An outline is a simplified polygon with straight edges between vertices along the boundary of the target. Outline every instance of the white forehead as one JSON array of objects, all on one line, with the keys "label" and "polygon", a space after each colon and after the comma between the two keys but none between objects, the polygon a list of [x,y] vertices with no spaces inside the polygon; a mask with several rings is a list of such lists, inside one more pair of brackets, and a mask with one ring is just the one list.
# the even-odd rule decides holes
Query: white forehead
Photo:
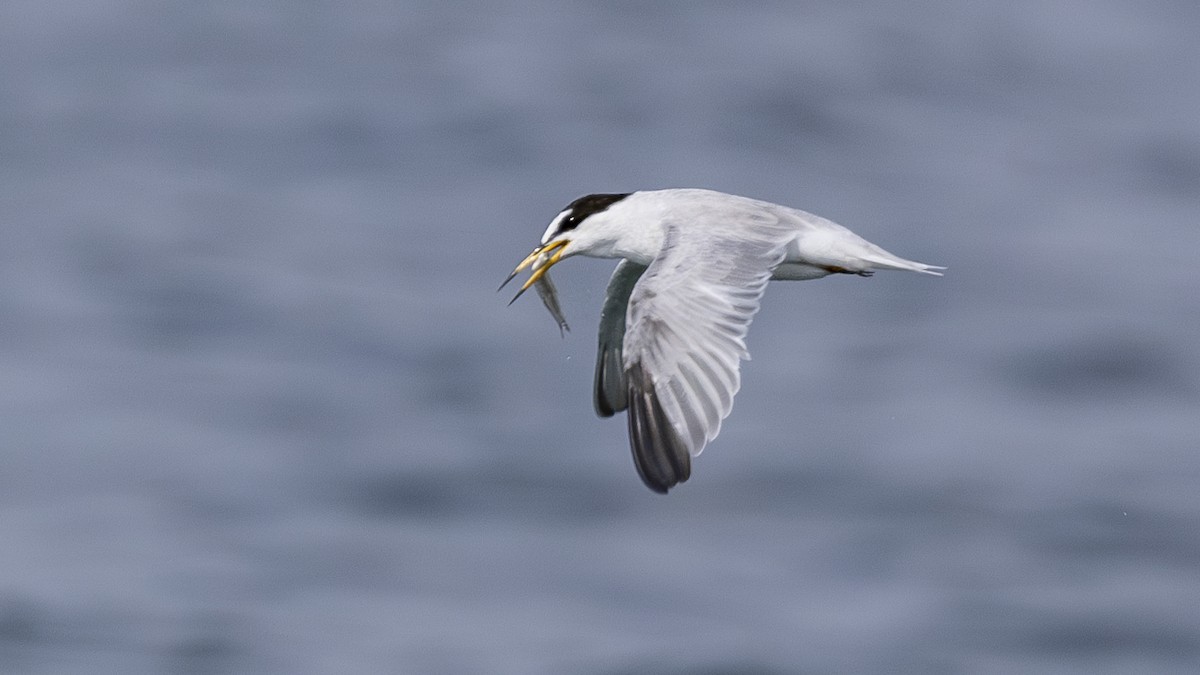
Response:
[{"label": "white forehead", "polygon": [[546,244],[557,230],[563,219],[569,216],[573,210],[572,208],[567,208],[558,214],[549,224],[541,239],[542,245]]}]

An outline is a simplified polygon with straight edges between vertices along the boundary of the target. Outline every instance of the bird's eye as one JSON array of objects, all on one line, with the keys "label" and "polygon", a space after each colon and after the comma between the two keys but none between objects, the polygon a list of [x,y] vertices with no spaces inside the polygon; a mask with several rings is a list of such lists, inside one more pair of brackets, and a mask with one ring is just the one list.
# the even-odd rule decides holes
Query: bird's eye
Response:
[{"label": "bird's eye", "polygon": [[570,204],[553,219],[543,236],[542,243],[547,243],[554,237],[564,233],[572,231],[586,219],[605,210],[613,204],[628,196],[630,192],[621,194],[594,194],[579,198]]}]

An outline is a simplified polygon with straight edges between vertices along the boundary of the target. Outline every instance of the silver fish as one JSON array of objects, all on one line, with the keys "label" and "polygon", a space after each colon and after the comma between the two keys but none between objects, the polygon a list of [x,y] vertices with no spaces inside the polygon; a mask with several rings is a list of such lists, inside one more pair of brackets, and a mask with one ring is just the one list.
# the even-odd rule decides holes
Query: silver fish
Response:
[{"label": "silver fish", "polygon": [[541,300],[560,328],[560,333],[564,335],[570,329],[561,309],[556,289],[548,273],[544,273],[541,277],[535,284],[535,288]]},{"label": "silver fish", "polygon": [[499,287],[503,289],[522,269],[530,268],[531,276],[510,301],[510,305],[518,299],[531,285],[536,287],[539,297],[558,325],[562,334],[570,329],[562,312],[555,286],[547,274],[549,268],[560,259],[564,242],[545,247],[538,247],[518,265]]}]

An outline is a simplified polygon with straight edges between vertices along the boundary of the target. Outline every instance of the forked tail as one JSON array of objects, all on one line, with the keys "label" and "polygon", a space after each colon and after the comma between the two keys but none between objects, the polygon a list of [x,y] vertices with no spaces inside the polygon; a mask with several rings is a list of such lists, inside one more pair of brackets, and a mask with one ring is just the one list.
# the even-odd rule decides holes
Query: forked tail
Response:
[{"label": "forked tail", "polygon": [[883,269],[909,271],[938,276],[943,276],[943,271],[946,267],[926,264],[901,258],[881,250],[882,255],[878,254],[871,254],[860,257],[861,259],[875,269]]}]

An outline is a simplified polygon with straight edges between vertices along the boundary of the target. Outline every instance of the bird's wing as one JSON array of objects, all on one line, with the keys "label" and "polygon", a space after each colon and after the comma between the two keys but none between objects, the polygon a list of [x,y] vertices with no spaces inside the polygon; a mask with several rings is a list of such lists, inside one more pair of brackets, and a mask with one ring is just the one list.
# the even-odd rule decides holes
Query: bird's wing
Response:
[{"label": "bird's wing", "polygon": [[600,320],[595,376],[594,397],[595,410],[600,417],[609,417],[627,408],[626,379],[624,375],[623,342],[626,330],[626,315],[630,295],[636,282],[646,270],[646,266],[623,259],[615,269],[609,281]]},{"label": "bird's wing", "polygon": [[698,455],[717,434],[740,385],[739,360],[748,357],[744,339],[773,269],[782,262],[788,242],[795,238],[795,228],[766,212],[733,224],[724,222],[667,223],[663,247],[632,290],[629,301],[623,345],[629,416],[629,434],[635,461],[642,479],[652,489],[661,492],[690,476],[690,456]]}]

